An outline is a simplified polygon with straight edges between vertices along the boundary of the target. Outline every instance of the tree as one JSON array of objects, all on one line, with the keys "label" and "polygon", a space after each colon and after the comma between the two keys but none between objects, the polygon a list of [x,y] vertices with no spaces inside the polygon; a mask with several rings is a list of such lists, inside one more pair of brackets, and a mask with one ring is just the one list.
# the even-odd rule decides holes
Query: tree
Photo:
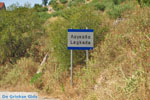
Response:
[{"label": "tree", "polygon": [[14,7],[16,8],[10,9],[13,11],[2,11],[0,14],[0,63],[11,62],[13,63],[14,62],[21,57],[25,56],[26,55],[28,50],[30,49],[32,42],[34,42],[42,32],[42,28],[41,26],[43,22],[41,20],[39,16],[38,17],[34,10],[35,9],[24,8],[26,7],[20,7],[18,8]]},{"label": "tree", "polygon": [[48,1],[49,0],[42,0],[42,3],[45,7],[47,5]]}]

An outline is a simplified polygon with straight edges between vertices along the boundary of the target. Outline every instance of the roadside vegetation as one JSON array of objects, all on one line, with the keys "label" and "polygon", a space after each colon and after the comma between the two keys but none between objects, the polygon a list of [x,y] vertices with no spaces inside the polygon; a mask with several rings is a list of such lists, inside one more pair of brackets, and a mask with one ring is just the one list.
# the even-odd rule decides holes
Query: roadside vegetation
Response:
[{"label": "roadside vegetation", "polygon": [[[16,7],[12,6],[9,11],[0,11],[0,86],[2,89],[18,91],[36,91],[41,94],[58,98],[62,100],[149,100],[150,96],[150,23],[149,0],[76,0],[72,1],[70,0],[52,0],[48,5],[52,6],[54,10],[52,13],[47,13],[48,9],[49,8],[36,4],[33,8],[25,6]],[[88,68],[86,68],[85,57],[85,51],[73,51],[73,87],[70,86],[70,52],[67,48],[67,28],[78,29],[94,29],[94,50],[89,52],[89,57]]]}]

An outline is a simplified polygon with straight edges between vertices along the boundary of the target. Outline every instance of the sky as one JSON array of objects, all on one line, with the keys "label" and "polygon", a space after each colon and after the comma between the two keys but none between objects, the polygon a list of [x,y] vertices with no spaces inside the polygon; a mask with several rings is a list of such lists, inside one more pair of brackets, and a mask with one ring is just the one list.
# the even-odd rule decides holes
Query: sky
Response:
[{"label": "sky", "polygon": [[6,7],[11,6],[9,5],[13,4],[17,2],[21,5],[23,5],[28,2],[29,3],[30,3],[33,8],[34,4],[42,4],[42,0],[0,0],[0,2],[4,2]]}]

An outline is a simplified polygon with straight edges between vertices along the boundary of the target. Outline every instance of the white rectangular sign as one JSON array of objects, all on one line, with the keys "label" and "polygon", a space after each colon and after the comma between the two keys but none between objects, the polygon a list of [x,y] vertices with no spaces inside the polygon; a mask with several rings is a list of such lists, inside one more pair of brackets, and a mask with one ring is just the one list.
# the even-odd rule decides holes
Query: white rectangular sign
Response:
[{"label": "white rectangular sign", "polygon": [[94,45],[93,40],[93,29],[68,29],[68,49],[71,50],[88,50],[93,49],[93,43]]}]

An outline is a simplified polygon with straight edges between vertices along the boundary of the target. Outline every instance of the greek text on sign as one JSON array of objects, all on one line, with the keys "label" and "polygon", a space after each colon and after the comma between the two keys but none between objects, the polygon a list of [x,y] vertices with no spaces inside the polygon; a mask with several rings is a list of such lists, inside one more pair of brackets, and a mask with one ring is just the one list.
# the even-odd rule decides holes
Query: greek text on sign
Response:
[{"label": "greek text on sign", "polygon": [[93,49],[93,29],[68,29],[68,49],[73,50],[88,50]]}]

